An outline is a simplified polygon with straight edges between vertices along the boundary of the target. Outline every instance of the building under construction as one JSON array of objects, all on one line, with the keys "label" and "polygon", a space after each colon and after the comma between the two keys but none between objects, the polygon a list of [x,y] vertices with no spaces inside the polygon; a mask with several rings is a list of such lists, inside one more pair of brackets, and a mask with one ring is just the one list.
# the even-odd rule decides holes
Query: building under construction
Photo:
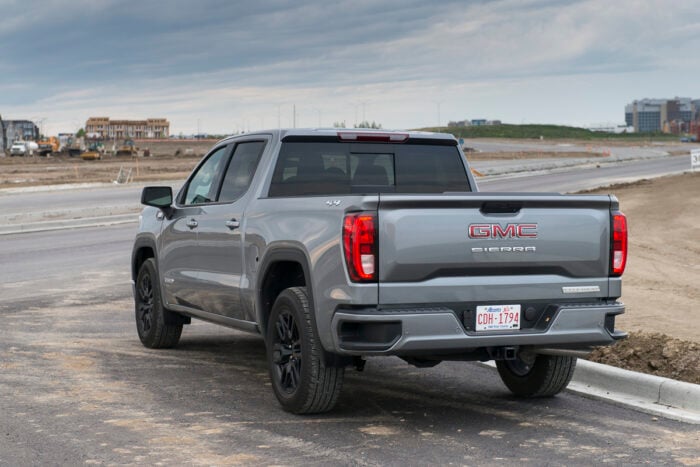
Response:
[{"label": "building under construction", "polygon": [[111,120],[107,117],[92,117],[87,120],[85,127],[86,134],[89,138],[104,139],[157,139],[169,137],[169,121],[164,118],[151,118],[144,120]]}]

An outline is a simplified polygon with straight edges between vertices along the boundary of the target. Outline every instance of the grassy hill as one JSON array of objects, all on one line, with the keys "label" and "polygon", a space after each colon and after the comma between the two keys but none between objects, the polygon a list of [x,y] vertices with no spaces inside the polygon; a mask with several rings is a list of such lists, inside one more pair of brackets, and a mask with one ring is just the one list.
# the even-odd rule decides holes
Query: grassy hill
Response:
[{"label": "grassy hill", "polygon": [[563,139],[596,140],[609,139],[634,141],[639,140],[647,141],[651,140],[672,141],[678,140],[678,136],[659,133],[644,133],[614,134],[610,133],[596,132],[584,128],[565,126],[541,124],[503,124],[499,125],[460,127],[434,127],[424,128],[420,130],[451,133],[458,138],[507,138],[538,139],[542,137],[546,139]]}]

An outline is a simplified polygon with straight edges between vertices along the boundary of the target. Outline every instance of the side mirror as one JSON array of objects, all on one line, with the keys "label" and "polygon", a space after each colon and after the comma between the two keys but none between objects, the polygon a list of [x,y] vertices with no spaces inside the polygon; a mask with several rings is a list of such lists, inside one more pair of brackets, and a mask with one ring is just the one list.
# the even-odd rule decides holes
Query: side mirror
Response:
[{"label": "side mirror", "polygon": [[169,209],[173,202],[172,188],[168,186],[151,186],[149,187],[144,187],[141,197],[141,203],[148,206],[151,206],[165,210]]}]

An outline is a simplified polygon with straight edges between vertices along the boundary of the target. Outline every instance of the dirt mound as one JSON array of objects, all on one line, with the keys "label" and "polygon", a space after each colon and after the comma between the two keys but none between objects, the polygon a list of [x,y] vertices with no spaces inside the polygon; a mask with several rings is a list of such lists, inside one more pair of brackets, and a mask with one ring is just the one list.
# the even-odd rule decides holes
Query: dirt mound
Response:
[{"label": "dirt mound", "polygon": [[669,378],[696,384],[700,384],[700,344],[673,338],[667,335],[658,333],[632,332],[628,338],[619,342],[613,346],[598,348],[589,356],[588,360],[630,370]]}]

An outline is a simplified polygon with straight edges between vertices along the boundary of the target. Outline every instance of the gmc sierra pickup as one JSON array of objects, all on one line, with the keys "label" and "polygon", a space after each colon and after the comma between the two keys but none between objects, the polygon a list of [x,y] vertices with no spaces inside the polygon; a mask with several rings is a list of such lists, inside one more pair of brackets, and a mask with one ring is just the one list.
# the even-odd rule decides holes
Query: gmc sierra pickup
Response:
[{"label": "gmc sierra pickup", "polygon": [[142,194],[143,210],[131,260],[137,331],[142,344],[152,349],[177,345],[184,325],[196,318],[263,335],[273,390],[283,409],[295,413],[325,412],[335,407],[348,365],[362,370],[366,357],[395,355],[418,367],[434,366],[444,360],[494,361],[504,383],[514,394],[527,397],[552,396],[568,386],[578,357],[596,346],[611,344],[627,334],[614,329],[615,317],[625,311],[618,301],[627,252],[627,223],[614,196],[543,193],[479,193],[465,157],[451,135],[415,132],[292,129],[257,132],[223,139],[212,148],[174,197],[170,187],[145,187]]}]

